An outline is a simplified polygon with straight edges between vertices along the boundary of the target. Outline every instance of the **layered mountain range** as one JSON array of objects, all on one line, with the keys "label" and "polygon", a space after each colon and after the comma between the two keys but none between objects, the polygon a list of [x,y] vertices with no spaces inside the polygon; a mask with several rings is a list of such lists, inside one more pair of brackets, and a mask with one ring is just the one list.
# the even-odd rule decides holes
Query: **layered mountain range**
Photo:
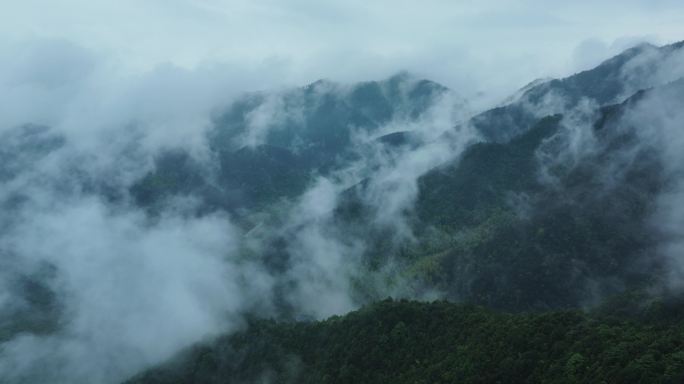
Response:
[{"label": "layered mountain range", "polygon": [[[185,221],[229,218],[236,237],[223,259],[235,266],[235,289],[244,289],[243,300],[225,315],[245,319],[240,327],[218,329],[226,335],[191,347],[159,368],[135,376],[134,383],[219,382],[451,382],[460,378],[465,382],[582,382],[590,378],[619,378],[620,382],[676,382],[684,372],[681,306],[684,193],[684,42],[661,47],[645,44],[633,47],[596,67],[562,79],[533,81],[499,107],[474,112],[457,91],[403,72],[386,80],[344,85],[322,80],[297,89],[246,94],[215,113],[204,134],[205,148],[199,152],[177,146],[145,152],[132,143],[124,145],[119,167],[85,167],[92,155],[72,150],[68,138],[48,127],[27,124],[2,134],[0,178],[6,185],[0,197],[5,216],[0,223],[10,233],[41,201],[41,190],[64,199],[95,199],[109,212],[134,211],[142,229],[164,225],[170,216]],[[70,270],[51,258],[35,258],[29,268],[10,263],[3,273],[14,302],[0,313],[0,345],[11,345],[19,336],[60,334],[75,308],[60,296]],[[349,335],[363,339],[366,331],[376,347],[395,342],[394,353],[369,352],[368,359],[342,351],[366,352]],[[0,249],[8,260],[20,258],[23,250],[7,240]],[[451,303],[377,302],[387,297],[414,300],[444,299]],[[500,346],[500,361],[475,359]],[[367,305],[371,307],[343,317],[317,321]],[[35,372],[8,378],[16,382],[31,381]],[[583,343],[559,337],[557,333],[574,332]],[[649,349],[630,359],[630,350]],[[447,333],[453,347],[438,340]],[[661,344],[648,346],[648,337],[657,338]],[[415,355],[401,355],[418,344]],[[626,351],[608,350],[622,343]],[[535,335],[537,326],[549,330]]]}]

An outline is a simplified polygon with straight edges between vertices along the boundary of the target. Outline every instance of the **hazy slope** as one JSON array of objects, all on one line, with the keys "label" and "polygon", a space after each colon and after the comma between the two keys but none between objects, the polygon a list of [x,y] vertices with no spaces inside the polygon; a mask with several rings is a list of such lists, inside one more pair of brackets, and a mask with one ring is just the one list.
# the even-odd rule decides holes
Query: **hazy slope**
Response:
[{"label": "hazy slope", "polygon": [[184,153],[161,153],[155,163],[155,171],[133,186],[132,192],[137,201],[145,206],[157,203],[170,195],[199,195],[210,208],[221,208],[233,211],[256,207],[262,208],[269,203],[285,198],[294,198],[302,194],[316,175],[325,175],[336,169],[343,168],[359,158],[358,147],[366,137],[379,136],[389,132],[383,131],[392,122],[408,123],[418,120],[449,91],[441,85],[402,73],[383,81],[374,81],[347,86],[321,80],[305,87],[274,93],[258,93],[245,96],[217,114],[207,136],[210,153],[209,164],[196,164],[196,160]]},{"label": "hazy slope", "polygon": [[539,118],[572,109],[582,104],[592,107],[596,107],[623,101],[639,90],[666,84],[683,76],[684,49],[682,42],[661,47],[646,44],[641,44],[605,61],[596,67],[578,73],[563,79],[546,80],[524,91],[518,98],[503,106],[486,111],[474,118],[472,122],[488,141],[506,141],[526,130]]}]

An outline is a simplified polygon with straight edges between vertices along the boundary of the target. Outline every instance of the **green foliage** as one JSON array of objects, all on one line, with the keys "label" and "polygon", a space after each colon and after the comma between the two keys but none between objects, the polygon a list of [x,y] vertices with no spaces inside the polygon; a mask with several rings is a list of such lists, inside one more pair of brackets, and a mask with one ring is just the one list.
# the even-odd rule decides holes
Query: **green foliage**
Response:
[{"label": "green foliage", "polygon": [[666,324],[657,324],[634,320],[618,320],[576,311],[550,312],[539,314],[504,314],[476,307],[441,302],[425,303],[386,300],[347,315],[311,323],[277,323],[261,320],[252,322],[246,331],[191,350],[176,361],[139,376],[129,383],[190,383],[257,382],[266,375],[274,382],[283,383],[618,383],[676,383],[684,379],[684,318],[680,317]]},{"label": "green foliage", "polygon": [[[618,127],[621,106],[616,106],[598,127],[596,148],[577,160],[547,164],[540,160],[540,153],[548,153],[552,159],[563,158],[563,136],[566,132],[559,115],[540,120],[522,135],[506,143],[480,143],[469,148],[458,161],[432,171],[419,180],[420,191],[416,204],[418,242],[410,251],[402,254],[419,267],[421,258],[432,259],[434,254],[440,253],[440,267],[432,266],[421,278],[459,300],[510,310],[572,308],[590,303],[593,297],[616,294],[624,287],[641,288],[656,281],[662,272],[656,258],[650,256],[655,244],[654,233],[648,222],[657,193],[663,185],[662,168],[647,146],[640,146],[632,133],[636,127]],[[626,168],[607,170],[602,167],[613,158],[620,158],[625,153],[635,153],[639,160],[624,163]],[[552,177],[548,180],[540,178],[543,166]],[[440,237],[429,232],[435,229],[442,232]]]},{"label": "green foliage", "polygon": [[450,229],[458,229],[464,226],[476,224],[490,216],[492,210],[504,206],[511,192],[533,192],[540,188],[537,181],[538,162],[534,155],[541,141],[557,131],[560,121],[560,116],[553,116],[542,120],[524,135],[507,144],[491,143],[478,143],[466,150],[461,159],[448,166],[435,169],[420,179],[420,193],[416,209],[419,216],[422,220]]}]

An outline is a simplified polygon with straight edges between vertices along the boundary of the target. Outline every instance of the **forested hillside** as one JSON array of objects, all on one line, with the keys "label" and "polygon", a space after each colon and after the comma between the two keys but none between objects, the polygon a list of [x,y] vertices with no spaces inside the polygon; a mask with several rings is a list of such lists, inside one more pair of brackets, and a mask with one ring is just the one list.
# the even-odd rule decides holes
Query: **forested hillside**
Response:
[{"label": "forested hillside", "polygon": [[578,311],[560,311],[511,315],[476,307],[442,302],[425,303],[386,300],[341,317],[336,316],[323,321],[310,323],[281,323],[265,320],[254,320],[246,331],[194,347],[163,366],[131,380],[126,383],[166,384],[270,382],[283,383],[560,383],[678,383],[684,380],[684,319],[680,308],[677,314],[661,303],[656,303],[629,316],[622,313],[617,317],[607,312],[588,314]]}]

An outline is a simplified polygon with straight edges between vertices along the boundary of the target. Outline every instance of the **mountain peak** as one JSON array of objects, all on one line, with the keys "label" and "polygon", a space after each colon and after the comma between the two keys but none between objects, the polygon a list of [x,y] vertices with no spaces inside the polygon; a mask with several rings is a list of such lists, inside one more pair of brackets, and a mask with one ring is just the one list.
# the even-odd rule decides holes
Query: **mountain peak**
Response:
[{"label": "mountain peak", "polygon": [[667,53],[671,53],[679,50],[683,48],[684,48],[684,40],[662,46],[658,49],[662,52]]}]

